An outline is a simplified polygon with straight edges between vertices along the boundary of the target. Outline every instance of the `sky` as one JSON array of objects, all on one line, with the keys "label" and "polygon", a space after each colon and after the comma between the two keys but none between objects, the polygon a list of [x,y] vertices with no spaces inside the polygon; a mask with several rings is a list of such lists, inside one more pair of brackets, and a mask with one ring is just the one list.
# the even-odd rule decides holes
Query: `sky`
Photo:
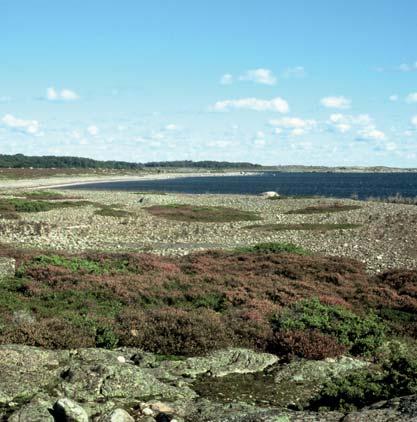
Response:
[{"label": "sky", "polygon": [[205,0],[73,0],[64,2],[53,0],[0,0],[0,153],[8,154],[84,156],[97,159],[141,162],[173,160],[212,160],[243,161],[271,165],[302,164],[306,165],[357,166],[381,165],[417,168],[417,0]]}]

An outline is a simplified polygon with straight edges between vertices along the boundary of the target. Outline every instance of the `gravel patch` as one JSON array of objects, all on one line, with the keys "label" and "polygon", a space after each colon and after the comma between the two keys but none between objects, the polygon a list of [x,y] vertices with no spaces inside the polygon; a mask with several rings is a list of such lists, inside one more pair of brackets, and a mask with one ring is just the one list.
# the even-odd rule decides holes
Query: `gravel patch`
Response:
[{"label": "gravel patch", "polygon": [[[391,268],[417,268],[417,206],[411,205],[319,198],[282,199],[278,201],[271,201],[258,196],[242,195],[199,195],[173,194],[140,196],[132,192],[84,191],[71,191],[71,194],[96,203],[107,205],[117,204],[130,213],[127,217],[96,216],[97,207],[91,206],[53,210],[46,212],[21,214],[21,220],[0,220],[0,242],[32,248],[64,250],[75,252],[90,250],[117,251],[144,251],[167,255],[183,255],[193,251],[211,248],[233,248],[264,242],[290,242],[319,254],[350,257],[364,262],[369,272],[377,272]],[[224,206],[258,213],[262,219],[260,224],[360,224],[360,228],[352,230],[346,229],[327,231],[294,230],[271,232],[262,232],[244,229],[250,222],[209,223],[172,221],[150,215],[144,208],[152,205],[185,204],[204,206]],[[358,205],[362,208],[342,212],[305,215],[285,214],[289,211],[312,206],[336,203],[347,205]]]}]

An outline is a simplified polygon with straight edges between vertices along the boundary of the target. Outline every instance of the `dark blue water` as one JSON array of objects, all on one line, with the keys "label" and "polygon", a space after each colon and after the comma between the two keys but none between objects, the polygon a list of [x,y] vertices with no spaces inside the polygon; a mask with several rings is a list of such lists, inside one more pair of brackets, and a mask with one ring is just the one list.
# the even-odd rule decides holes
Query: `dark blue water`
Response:
[{"label": "dark blue water", "polygon": [[189,177],[165,180],[133,181],[94,183],[68,187],[67,189],[136,191],[156,191],[199,194],[207,193],[224,194],[258,194],[265,191],[276,191],[283,195],[315,195],[347,198],[356,195],[361,199],[372,197],[386,197],[399,194],[405,197],[417,197],[417,173],[284,173],[264,173],[264,174],[245,176]]}]

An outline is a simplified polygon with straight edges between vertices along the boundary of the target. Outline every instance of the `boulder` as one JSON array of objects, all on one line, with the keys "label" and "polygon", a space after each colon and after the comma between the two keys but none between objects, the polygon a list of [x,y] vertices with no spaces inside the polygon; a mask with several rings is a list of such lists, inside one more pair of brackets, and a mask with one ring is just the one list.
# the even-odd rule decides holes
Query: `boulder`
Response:
[{"label": "boulder", "polygon": [[112,411],[104,416],[104,417],[100,419],[100,422],[134,422],[134,418],[127,412],[123,409],[117,408]]},{"label": "boulder", "polygon": [[72,400],[68,398],[62,398],[57,401],[54,405],[54,415],[57,420],[65,422],[88,422],[88,416],[85,410],[79,404]]},{"label": "boulder", "polygon": [[35,399],[30,402],[19,409],[10,415],[8,419],[9,422],[54,422],[54,418],[51,413],[52,403],[51,401],[40,399]]},{"label": "boulder", "polygon": [[277,198],[281,196],[275,191],[267,191],[262,193],[259,195],[268,199],[269,198]]},{"label": "boulder", "polygon": [[272,354],[256,352],[248,349],[238,348],[231,348],[229,349],[216,351],[211,353],[204,357],[194,357],[181,361],[164,361],[160,365],[169,372],[177,375],[194,377],[201,374],[209,374],[210,376],[221,377],[230,374],[238,374],[253,373],[262,371],[266,368],[278,362],[278,357]]}]

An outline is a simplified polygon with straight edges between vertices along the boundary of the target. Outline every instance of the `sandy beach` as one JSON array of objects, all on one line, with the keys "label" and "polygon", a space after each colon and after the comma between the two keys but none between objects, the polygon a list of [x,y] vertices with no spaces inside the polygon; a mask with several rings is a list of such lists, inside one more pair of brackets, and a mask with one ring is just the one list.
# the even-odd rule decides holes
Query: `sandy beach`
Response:
[{"label": "sandy beach", "polygon": [[76,185],[81,185],[93,183],[121,182],[132,181],[159,180],[179,178],[190,177],[208,177],[231,176],[239,176],[252,174],[249,172],[224,172],[220,173],[206,172],[186,172],[182,173],[170,173],[154,174],[132,175],[105,175],[101,176],[93,175],[67,176],[56,176],[43,178],[29,179],[6,179],[0,180],[0,191],[18,189],[53,189]]}]

